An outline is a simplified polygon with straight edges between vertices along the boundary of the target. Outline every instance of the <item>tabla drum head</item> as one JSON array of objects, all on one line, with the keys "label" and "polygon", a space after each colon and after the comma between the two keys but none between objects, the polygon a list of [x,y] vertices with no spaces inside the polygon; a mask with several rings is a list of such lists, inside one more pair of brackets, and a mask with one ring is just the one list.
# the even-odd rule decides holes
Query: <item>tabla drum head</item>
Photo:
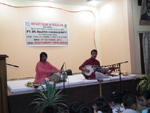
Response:
[{"label": "tabla drum head", "polygon": [[61,80],[60,73],[55,73],[50,76],[50,81],[52,81],[56,83],[57,83]]}]

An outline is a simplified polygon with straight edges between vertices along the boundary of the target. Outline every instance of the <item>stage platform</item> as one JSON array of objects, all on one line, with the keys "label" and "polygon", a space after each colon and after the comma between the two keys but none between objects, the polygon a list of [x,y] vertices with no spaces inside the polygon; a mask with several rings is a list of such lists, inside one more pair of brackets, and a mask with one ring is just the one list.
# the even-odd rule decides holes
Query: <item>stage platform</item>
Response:
[{"label": "stage platform", "polygon": [[[34,92],[38,89],[32,88],[30,88],[26,86],[27,82],[33,82],[34,80],[34,78],[32,79],[19,80],[7,81],[8,90],[9,89],[11,93],[15,94],[26,93]],[[68,88],[77,87],[90,85],[99,84],[97,80],[89,80],[85,79],[83,75],[81,74],[74,74],[76,75],[68,76],[68,77],[65,83],[65,88]],[[113,76],[115,77],[110,76],[109,78],[105,78],[103,79],[103,83],[106,83],[119,81],[119,75],[117,76]],[[130,80],[136,78],[136,75],[134,74],[129,75],[131,76],[122,76],[121,74],[121,80]],[[61,82],[62,83],[58,83],[56,86],[56,88],[61,89],[63,88],[63,83]],[[37,88],[41,90],[42,89],[41,87]],[[44,88],[47,86],[43,85]]]},{"label": "stage platform", "polygon": [[[73,103],[71,102],[77,101],[81,103],[92,104],[93,104],[94,99],[97,97],[99,97],[99,82],[96,80],[86,80],[83,76],[82,74],[75,74],[77,75],[68,76],[68,78],[66,82],[65,83],[65,95],[67,95],[69,97],[66,99],[68,103]],[[28,106],[35,97],[32,95],[35,95],[37,93],[36,89],[32,88],[28,88],[25,84],[29,81],[31,82],[35,79],[26,79],[24,80],[15,80],[9,81],[7,82],[8,88],[8,95],[10,111],[12,113],[35,113],[34,108],[34,106]],[[109,99],[110,96],[113,91],[120,90],[120,87],[119,76],[111,77],[103,79],[104,80],[102,83],[102,93],[105,98]],[[134,74],[129,75],[131,76],[121,76],[122,79],[121,80],[122,89],[129,89],[133,94],[137,94],[136,87],[137,83],[138,85],[139,80],[133,80],[138,76]],[[63,83],[58,83],[56,86],[57,88],[62,89],[63,87]],[[41,89],[40,86],[39,89]]]}]

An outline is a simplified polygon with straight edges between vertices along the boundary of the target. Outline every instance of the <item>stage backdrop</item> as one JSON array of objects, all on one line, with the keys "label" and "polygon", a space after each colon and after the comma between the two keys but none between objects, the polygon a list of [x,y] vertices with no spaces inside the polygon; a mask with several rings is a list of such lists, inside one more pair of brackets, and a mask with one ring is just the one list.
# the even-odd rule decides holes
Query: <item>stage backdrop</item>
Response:
[{"label": "stage backdrop", "polygon": [[[95,22],[95,17],[92,12],[88,11],[71,12],[66,10],[62,10],[58,8],[54,7],[15,7],[9,6],[2,4],[0,4],[0,19],[1,17],[0,26],[0,54],[5,54],[9,56],[9,58],[7,58],[7,63],[17,65],[20,67],[16,68],[8,66],[7,65],[7,69],[8,79],[16,78],[33,77],[35,76],[35,68],[36,64],[39,60],[39,54],[42,52],[46,52],[48,55],[48,60],[50,63],[60,69],[64,61],[65,63],[66,61],[66,69],[72,69],[73,73],[80,72],[78,68],[84,61],[86,59],[90,57],[90,51],[95,48],[94,36]],[[61,47],[26,47],[25,45],[24,26],[24,20],[38,21],[59,22],[67,22],[69,26],[69,36],[70,44],[69,46]]]}]

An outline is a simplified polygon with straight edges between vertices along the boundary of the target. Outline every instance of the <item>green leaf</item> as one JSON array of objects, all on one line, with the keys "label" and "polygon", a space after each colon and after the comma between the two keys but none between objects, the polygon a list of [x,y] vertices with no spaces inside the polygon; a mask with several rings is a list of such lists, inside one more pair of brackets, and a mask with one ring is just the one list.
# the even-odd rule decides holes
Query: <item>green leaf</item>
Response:
[{"label": "green leaf", "polygon": [[67,104],[63,103],[65,102],[65,99],[66,95],[63,95],[61,94],[62,90],[60,90],[56,89],[56,84],[54,83],[53,85],[48,82],[46,82],[46,90],[48,91],[45,91],[44,87],[41,85],[42,88],[44,92],[43,92],[39,90],[38,91],[39,95],[35,95],[35,97],[38,97],[32,101],[30,105],[35,104],[36,104],[35,108],[36,112],[37,113],[41,110],[42,110],[46,107],[50,105],[57,105],[57,108],[58,106],[60,110],[63,110],[62,106],[66,107],[67,108],[68,108]]},{"label": "green leaf", "polygon": [[65,107],[68,108],[68,105],[67,105],[63,103],[56,103],[57,107],[58,106],[60,105]]},{"label": "green leaf", "polygon": [[51,99],[52,91],[52,85],[51,84],[46,82],[47,93],[48,99]]},{"label": "green leaf", "polygon": [[144,80],[140,83],[142,83],[140,86],[140,90],[143,91],[147,89],[148,82],[145,80]]},{"label": "green leaf", "polygon": [[142,92],[145,88],[146,84],[143,83],[140,88],[140,89]]},{"label": "green leaf", "polygon": [[141,88],[144,88],[143,85],[144,84],[148,83],[146,82],[148,81],[144,79],[142,80],[141,80],[137,86],[136,90],[137,89],[138,91],[139,87],[142,92],[144,90]]},{"label": "green leaf", "polygon": [[43,110],[42,106],[41,106],[36,109],[36,113],[37,113],[41,110]]},{"label": "green leaf", "polygon": [[44,103],[42,107],[43,109],[49,105],[50,104],[46,103],[45,104]]},{"label": "green leaf", "polygon": [[150,88],[150,84],[148,84],[147,89],[149,92]]},{"label": "green leaf", "polygon": [[48,100],[43,97],[44,96],[39,95],[34,95],[34,97],[41,98],[45,100]]},{"label": "green leaf", "polygon": [[55,96],[56,90],[56,84],[54,83],[52,87],[52,92],[51,99]]},{"label": "green leaf", "polygon": [[66,100],[60,95],[59,95],[53,99],[53,101],[64,100]]},{"label": "green leaf", "polygon": [[41,109],[42,103],[41,103],[37,104],[37,106],[33,109],[35,110],[39,108],[40,107]]},{"label": "green leaf", "polygon": [[48,100],[41,98],[37,98],[32,101],[43,101],[44,102]]},{"label": "green leaf", "polygon": [[56,91],[55,96],[57,96],[63,91],[61,90],[57,90],[57,93]]},{"label": "green leaf", "polygon": [[58,106],[58,113],[62,112],[64,109],[63,108]]},{"label": "green leaf", "polygon": [[40,86],[41,86],[43,90],[45,95],[46,95],[46,91],[44,87],[40,84]]},{"label": "green leaf", "polygon": [[40,90],[38,91],[43,98],[47,99],[47,95],[46,95],[41,91]]},{"label": "green leaf", "polygon": [[150,84],[150,76],[147,74],[148,83]]},{"label": "green leaf", "polygon": [[35,104],[39,104],[41,102],[33,102],[28,105],[29,106]]}]

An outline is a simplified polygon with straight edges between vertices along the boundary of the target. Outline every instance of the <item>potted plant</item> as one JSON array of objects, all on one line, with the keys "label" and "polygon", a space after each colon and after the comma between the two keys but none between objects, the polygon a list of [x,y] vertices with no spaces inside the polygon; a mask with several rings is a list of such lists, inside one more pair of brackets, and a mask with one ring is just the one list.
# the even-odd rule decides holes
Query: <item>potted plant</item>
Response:
[{"label": "potted plant", "polygon": [[65,107],[66,108],[68,109],[68,107],[65,101],[65,97],[67,96],[61,94],[62,90],[56,89],[56,84],[53,82],[47,82],[46,80],[46,90],[48,91],[45,91],[45,88],[41,85],[40,84],[41,88],[42,86],[43,92],[37,89],[39,94],[34,96],[38,98],[36,98],[32,101],[30,105],[36,104],[35,108],[36,112],[36,113],[44,111],[42,110],[47,107],[48,109],[48,106],[54,105],[57,106],[58,110],[58,112],[63,111]]},{"label": "potted plant", "polygon": [[136,89],[138,89],[136,90],[140,89],[140,91],[150,90],[150,76],[148,74],[144,77],[140,78],[136,78],[136,79],[140,79],[140,82],[138,84]]}]

